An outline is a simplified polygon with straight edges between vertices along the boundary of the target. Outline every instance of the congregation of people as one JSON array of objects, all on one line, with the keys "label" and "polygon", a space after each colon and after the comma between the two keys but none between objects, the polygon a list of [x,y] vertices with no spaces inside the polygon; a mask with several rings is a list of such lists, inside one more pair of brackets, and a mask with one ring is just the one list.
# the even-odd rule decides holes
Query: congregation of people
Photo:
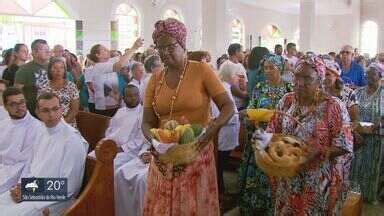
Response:
[{"label": "congregation of people", "polygon": [[[0,84],[0,135],[0,215],[60,215],[74,202],[81,190],[87,156],[96,157],[94,151],[89,151],[87,142],[79,132],[76,117],[80,111],[111,117],[104,139],[112,139],[117,145],[118,153],[114,160],[114,189],[115,215],[202,215],[221,215],[228,204],[228,193],[224,176],[234,151],[241,149],[237,187],[238,199],[232,200],[239,209],[241,215],[341,215],[343,204],[350,191],[358,191],[366,203],[376,204],[384,199],[384,52],[370,58],[360,55],[354,47],[347,45],[325,54],[307,50],[299,51],[295,43],[277,44],[273,51],[259,45],[247,51],[243,45],[235,43],[229,45],[226,53],[213,62],[208,51],[189,51],[186,45],[187,30],[184,24],[175,19],[170,18],[156,22],[153,34],[153,43],[139,38],[123,52],[111,50],[100,44],[93,45],[85,59],[70,52],[61,45],[49,44],[45,40],[37,39],[30,44],[18,44],[4,52]],[[264,142],[266,133],[288,134],[299,138],[310,145],[310,159],[293,178],[279,178],[268,176],[256,163],[252,145],[255,139]],[[152,128],[161,128],[169,119],[201,124],[205,127],[204,134],[198,138],[198,155],[194,162],[177,167],[171,167],[158,160],[159,154],[154,147]],[[25,177],[68,178],[68,200],[64,202],[30,202],[22,200],[20,182]],[[277,111],[269,122],[253,122],[246,113],[260,108]],[[240,143],[240,128],[244,129],[245,143]]]}]

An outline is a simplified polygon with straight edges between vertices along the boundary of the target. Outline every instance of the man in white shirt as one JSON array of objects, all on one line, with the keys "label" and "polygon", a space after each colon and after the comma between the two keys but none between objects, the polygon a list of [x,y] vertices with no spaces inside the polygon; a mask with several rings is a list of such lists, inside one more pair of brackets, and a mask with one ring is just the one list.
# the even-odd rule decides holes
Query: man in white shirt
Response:
[{"label": "man in white shirt", "polygon": [[282,77],[283,81],[292,83],[293,81],[294,76],[293,75],[297,61],[300,60],[295,56],[297,55],[296,44],[294,43],[288,43],[286,47],[286,51],[287,51],[286,55],[284,55],[284,57],[286,61],[286,67],[283,73]]},{"label": "man in white shirt", "polygon": [[110,125],[106,132],[106,137],[115,141],[120,148],[120,152],[115,159],[115,205],[116,215],[120,216],[141,215],[143,206],[146,179],[149,163],[151,156],[148,151],[149,145],[146,141],[141,131],[142,115],[143,110],[140,101],[139,89],[134,85],[129,84],[126,86],[124,100],[126,107],[120,108],[111,121]]},{"label": "man in white shirt", "polygon": [[88,94],[89,95],[88,100],[88,107],[90,112],[94,113],[95,111],[95,90],[93,84],[93,76],[94,74],[92,70],[93,65],[89,65],[91,66],[85,68],[83,74],[84,72],[84,79],[87,86]]},{"label": "man in white shirt", "polygon": [[141,100],[143,100],[146,87],[153,73],[154,74],[160,74],[163,68],[163,66],[159,55],[155,54],[147,57],[144,62],[144,67],[146,72],[143,79],[143,83],[144,84],[140,85],[139,91],[140,89],[140,96]]},{"label": "man in white shirt", "polygon": [[[222,65],[228,64],[232,64],[236,65],[237,68],[235,73],[239,78],[239,88],[244,91],[246,91],[248,81],[246,69],[244,67],[242,63],[244,59],[243,46],[237,43],[234,43],[229,46],[227,51],[229,56],[229,60],[225,61],[220,67],[220,68],[224,66]],[[240,110],[246,107],[246,97],[242,98],[237,96],[234,96],[235,103],[237,108]]]},{"label": "man in white shirt", "polygon": [[142,63],[138,62],[134,62],[131,67],[132,79],[130,83],[128,83],[137,86],[140,90],[141,85],[143,85],[143,80],[145,73],[144,69],[144,65]]},{"label": "man in white shirt", "polygon": [[42,215],[43,210],[51,215],[61,215],[63,210],[72,204],[81,187],[87,152],[88,148],[88,144],[83,138],[78,131],[66,123],[63,119],[58,96],[52,93],[42,93],[37,99],[36,113],[45,125],[44,132],[43,130],[38,145],[34,145],[33,159],[31,164],[30,171],[27,177],[46,178],[66,178],[68,183],[67,192],[68,201],[57,202],[39,201],[30,202],[21,200],[21,189],[20,184],[15,185],[11,190],[0,195],[0,204],[1,214],[6,215],[33,216]]},{"label": "man in white shirt", "polygon": [[285,55],[284,56],[288,63],[288,69],[289,71],[293,71],[295,68],[296,64],[299,59],[295,56],[297,55],[296,44],[294,43],[288,43],[286,47],[286,51],[287,51]]},{"label": "man in white shirt", "polygon": [[3,98],[4,104],[9,116],[9,117],[1,121],[0,122],[0,194],[7,191],[18,182],[20,178],[25,176],[29,171],[29,167],[33,156],[33,145],[38,144],[39,142],[39,136],[43,126],[40,121],[34,118],[28,111],[26,105],[26,101],[20,89],[11,87],[4,91]]},{"label": "man in white shirt", "polygon": [[[223,172],[227,165],[231,151],[235,149],[239,144],[239,136],[240,124],[238,111],[236,107],[234,107],[234,114],[228,122],[224,125],[221,128],[218,132],[218,154],[217,173],[218,187],[219,191],[220,199],[222,199],[225,191],[224,182]],[[226,70],[225,68],[221,68],[219,72],[219,78],[221,79],[223,86],[232,102],[235,103],[231,90],[231,86],[237,83],[238,78],[233,70]],[[214,104],[216,103],[211,102],[212,117],[217,118],[220,114],[219,108]]]},{"label": "man in white shirt", "polygon": [[4,80],[0,80],[0,121],[9,117],[9,116],[5,108],[4,109],[4,104],[2,98],[2,96],[7,87],[6,86],[6,82]]},{"label": "man in white shirt", "polygon": [[53,56],[54,57],[64,57],[64,55],[65,51],[63,46],[59,44],[58,44],[54,46],[52,50]]}]

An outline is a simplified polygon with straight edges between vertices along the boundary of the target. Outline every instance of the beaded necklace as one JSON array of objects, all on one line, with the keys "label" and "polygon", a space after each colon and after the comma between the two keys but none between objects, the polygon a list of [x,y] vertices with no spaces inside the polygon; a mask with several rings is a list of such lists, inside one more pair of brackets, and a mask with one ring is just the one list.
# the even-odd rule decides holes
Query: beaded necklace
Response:
[{"label": "beaded necklace", "polygon": [[[183,70],[181,75],[180,76],[179,80],[175,93],[171,98],[170,106],[170,110],[169,119],[167,120],[172,120],[173,117],[174,105],[179,93],[182,82],[184,78],[188,63],[188,60],[185,60],[185,62]],[[168,72],[168,67],[166,67],[163,74],[158,86],[159,86],[155,91],[154,98],[152,104],[153,109],[155,114],[160,121],[160,114],[158,113],[157,100],[159,93],[163,85],[166,81],[165,82],[165,77]]]}]

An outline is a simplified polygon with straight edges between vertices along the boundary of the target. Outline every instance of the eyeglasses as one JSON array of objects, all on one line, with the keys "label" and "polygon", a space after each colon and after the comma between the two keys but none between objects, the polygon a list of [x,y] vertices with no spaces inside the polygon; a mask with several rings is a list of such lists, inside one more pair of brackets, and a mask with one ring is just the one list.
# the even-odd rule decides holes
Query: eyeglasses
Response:
[{"label": "eyeglasses", "polygon": [[60,107],[53,107],[52,109],[46,108],[41,109],[40,112],[42,113],[49,114],[51,112],[55,113],[55,112],[59,111]]},{"label": "eyeglasses", "polygon": [[159,51],[160,52],[166,52],[164,51],[172,52],[176,49],[178,42],[175,42],[167,45],[161,46],[155,46],[155,49]]},{"label": "eyeglasses", "polygon": [[344,50],[339,53],[341,54],[351,54],[353,52]]},{"label": "eyeglasses", "polygon": [[277,69],[276,66],[272,65],[267,65],[265,66],[264,67],[264,71],[276,70]]},{"label": "eyeglasses", "polygon": [[24,100],[22,100],[18,102],[11,102],[6,105],[14,109],[20,107],[26,106],[26,101]]}]

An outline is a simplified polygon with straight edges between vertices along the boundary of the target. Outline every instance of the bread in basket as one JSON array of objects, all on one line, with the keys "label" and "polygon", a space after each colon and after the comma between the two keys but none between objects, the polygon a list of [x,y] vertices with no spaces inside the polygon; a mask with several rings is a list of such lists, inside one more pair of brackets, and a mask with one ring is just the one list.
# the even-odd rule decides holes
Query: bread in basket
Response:
[{"label": "bread in basket", "polygon": [[265,149],[261,148],[259,142],[255,141],[252,146],[254,150],[255,158],[257,166],[267,174],[271,176],[278,177],[292,177],[296,175],[302,165],[307,161],[306,156],[306,152],[302,148],[304,145],[304,143],[295,137],[289,135],[277,134],[273,134],[272,138]]}]

